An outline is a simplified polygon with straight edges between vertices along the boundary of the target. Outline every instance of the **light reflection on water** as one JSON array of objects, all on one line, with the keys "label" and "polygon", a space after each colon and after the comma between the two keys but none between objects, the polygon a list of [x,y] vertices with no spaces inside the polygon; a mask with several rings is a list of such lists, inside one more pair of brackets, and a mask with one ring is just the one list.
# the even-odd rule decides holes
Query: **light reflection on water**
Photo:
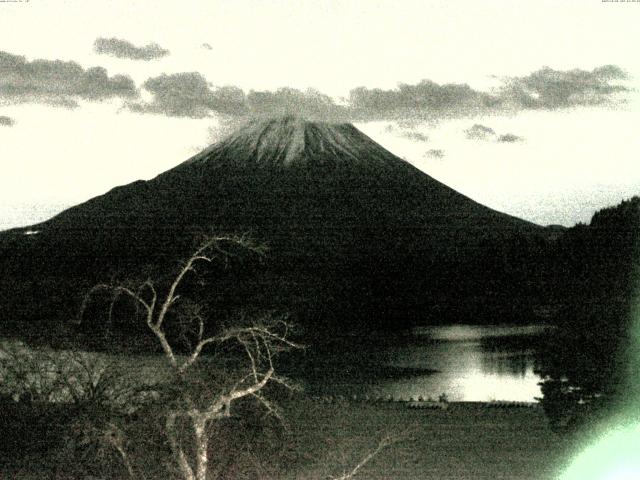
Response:
[{"label": "light reflection on water", "polygon": [[353,385],[353,392],[379,397],[408,400],[412,398],[437,399],[443,392],[452,401],[533,401],[542,394],[538,385],[540,377],[534,373],[535,365],[535,342],[545,331],[545,327],[539,326],[459,326],[423,327],[414,331],[413,342],[406,345],[386,348],[380,358],[388,358],[387,364],[399,367],[429,369],[438,371],[410,377],[379,380],[369,386]]}]

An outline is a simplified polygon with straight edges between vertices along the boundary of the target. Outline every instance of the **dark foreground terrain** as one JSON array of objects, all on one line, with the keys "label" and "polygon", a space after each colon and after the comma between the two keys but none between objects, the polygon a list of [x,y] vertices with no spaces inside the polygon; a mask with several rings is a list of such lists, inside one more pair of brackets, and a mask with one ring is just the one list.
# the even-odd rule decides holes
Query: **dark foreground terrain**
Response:
[{"label": "dark foreground terrain", "polygon": [[[365,403],[345,401],[330,403],[314,400],[303,394],[280,402],[288,430],[280,434],[284,439],[284,452],[275,453],[272,461],[240,449],[233,457],[238,461],[216,466],[216,478],[253,478],[320,479],[337,478],[349,472],[375,450],[381,439],[388,437],[392,443],[382,449],[363,465],[353,479],[453,479],[530,480],[555,478],[568,451],[568,441],[550,431],[541,407],[492,408],[484,404],[451,404],[447,410],[410,409],[403,403]],[[52,473],[43,456],[33,453],[19,460],[4,459],[0,468],[0,479],[77,478],[64,473],[74,469],[71,465],[59,467]],[[117,478],[110,475],[103,478]]]},{"label": "dark foreground terrain", "polygon": [[340,475],[357,465],[387,434],[399,441],[385,448],[360,471],[360,478],[379,479],[525,479],[529,480],[555,478],[565,449],[565,441],[547,428],[547,421],[541,408],[491,408],[482,404],[453,404],[446,410],[413,410],[400,403],[366,404],[349,403],[327,404],[298,401],[290,405],[289,419],[296,436],[299,436],[301,445],[308,445],[312,461],[301,471],[296,474],[292,472],[288,478],[323,478]]}]

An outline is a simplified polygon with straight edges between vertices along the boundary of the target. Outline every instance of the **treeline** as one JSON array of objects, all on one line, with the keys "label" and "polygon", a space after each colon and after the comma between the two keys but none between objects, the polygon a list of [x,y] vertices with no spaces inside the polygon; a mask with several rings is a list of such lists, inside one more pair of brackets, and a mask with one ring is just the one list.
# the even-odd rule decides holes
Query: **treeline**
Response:
[{"label": "treeline", "polygon": [[553,276],[553,300],[561,307],[556,317],[557,331],[541,355],[541,365],[543,404],[553,426],[559,429],[571,429],[593,419],[606,410],[627,401],[627,382],[633,363],[629,356],[634,316],[634,303],[637,292],[640,261],[640,197],[634,197],[614,207],[606,208],[595,213],[589,225],[579,224],[568,230],[552,245],[548,260]]}]

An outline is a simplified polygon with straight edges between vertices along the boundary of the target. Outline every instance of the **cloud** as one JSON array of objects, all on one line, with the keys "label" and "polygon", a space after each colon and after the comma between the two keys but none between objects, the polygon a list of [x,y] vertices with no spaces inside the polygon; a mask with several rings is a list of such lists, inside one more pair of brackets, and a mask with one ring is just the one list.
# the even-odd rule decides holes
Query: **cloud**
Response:
[{"label": "cloud", "polygon": [[444,116],[462,114],[468,114],[489,108],[496,103],[497,99],[490,94],[474,90],[466,84],[448,84],[440,85],[430,80],[423,80],[415,85],[401,84],[394,90],[372,89],[359,87],[350,91],[348,101],[353,114],[361,119],[372,120],[403,118],[414,116]]},{"label": "cloud", "polygon": [[506,133],[508,134],[503,134],[498,137],[497,141],[501,143],[511,143],[520,142],[524,141],[524,138],[520,136],[510,133]]},{"label": "cloud", "polygon": [[487,126],[479,124],[474,124],[473,126],[463,131],[467,139],[485,141],[494,140],[500,143],[512,143],[524,141],[523,137],[511,133],[501,134],[496,133],[493,129]]},{"label": "cloud", "polygon": [[275,91],[251,91],[247,96],[247,107],[252,115],[271,115],[296,114],[311,119],[331,120],[336,121],[347,120],[350,116],[348,110],[344,107],[337,105],[331,97],[322,93],[315,89],[300,90],[291,88],[281,88]]},{"label": "cloud", "polygon": [[153,97],[151,102],[131,104],[131,107],[134,111],[160,113],[170,116],[198,118],[206,117],[213,112],[232,115],[243,115],[246,110],[246,98],[244,92],[236,87],[228,87],[212,88],[204,77],[199,72],[184,72],[186,73],[164,74],[156,77],[150,78],[144,82],[143,86]]},{"label": "cloud", "polygon": [[613,65],[605,65],[589,71],[577,69],[564,71],[556,70],[545,67],[526,76],[520,77],[503,77],[501,87],[489,92],[478,91],[465,84],[439,84],[426,79],[414,84],[400,84],[396,89],[384,89],[360,87],[351,90],[348,99],[351,115],[360,120],[424,119],[428,118],[457,117],[517,110],[538,109],[556,109],[580,106],[609,104],[618,101],[619,95],[630,90],[618,82],[629,79],[627,75],[620,67]]},{"label": "cloud", "polygon": [[465,134],[468,139],[479,140],[486,140],[491,139],[495,137],[496,133],[492,128],[479,124],[474,124],[473,126],[465,130]]},{"label": "cloud", "polygon": [[99,54],[109,55],[114,57],[121,58],[146,61],[155,60],[163,57],[169,55],[169,50],[165,49],[154,43],[148,44],[139,48],[126,40],[115,38],[108,38],[98,37],[94,43],[94,51]]},{"label": "cloud", "polygon": [[429,142],[429,136],[415,129],[420,122],[402,120],[398,120],[388,124],[384,127],[384,131],[388,133],[392,133],[399,137],[421,142]]},{"label": "cloud", "polygon": [[424,157],[427,158],[432,158],[439,159],[443,158],[445,154],[443,150],[441,149],[431,149],[424,153]]},{"label": "cloud", "polygon": [[405,138],[419,142],[428,142],[430,138],[426,135],[420,132],[416,131],[408,131],[403,133],[400,135],[404,138]]},{"label": "cloud", "polygon": [[[0,103],[37,102],[68,108],[78,107],[78,100],[128,99],[130,108],[135,111],[161,114],[169,116],[200,118],[216,114],[240,118],[251,116],[272,116],[294,113],[314,120],[351,121],[393,120],[410,128],[421,121],[532,109],[553,109],[614,103],[629,89],[619,83],[629,77],[619,66],[605,65],[589,71],[579,69],[560,71],[545,67],[526,76],[502,78],[502,86],[491,92],[478,91],[465,84],[440,84],[426,79],[414,84],[401,84],[395,89],[384,89],[360,87],[351,90],[348,97],[339,103],[329,96],[315,89],[280,88],[274,91],[246,91],[234,86],[215,87],[199,72],[165,74],[147,79],[141,87],[151,93],[152,101],[145,102],[139,99],[139,93],[133,80],[125,75],[110,76],[103,67],[82,68],[77,62],[40,59],[29,61],[24,57],[0,51]],[[97,52],[124,58],[147,60],[166,56],[169,52],[156,44],[137,47],[125,40],[114,38],[97,38],[94,47]],[[497,134],[475,126],[467,132],[468,139],[488,138]],[[429,139],[421,133],[409,131],[398,135],[416,141],[425,142]],[[505,135],[497,140],[506,143],[519,140]],[[203,43],[201,48],[212,49],[211,45]]]},{"label": "cloud", "polygon": [[78,64],[70,61],[36,59],[28,62],[25,57],[0,51],[0,101],[12,103],[30,102],[47,103],[58,106],[73,107],[77,105],[76,99],[95,100],[103,100],[111,98],[131,98],[137,96],[137,89],[132,79],[128,76],[116,75],[110,77],[105,69],[101,67],[94,67],[85,69]]},{"label": "cloud", "polygon": [[290,114],[296,114],[311,119],[338,120],[347,118],[345,109],[335,104],[331,98],[314,89],[303,91],[290,88],[282,88],[275,91],[250,91],[247,95],[238,87],[229,86],[214,88],[199,72],[186,72],[188,73],[165,74],[148,79],[142,86],[154,97],[151,101],[132,104],[131,108],[137,111],[160,113],[171,116],[202,118],[215,113],[239,117],[250,116],[272,116]]},{"label": "cloud", "polygon": [[514,77],[503,79],[504,84],[499,90],[498,95],[504,105],[518,109],[554,109],[578,106],[599,105],[614,102],[617,94],[629,91],[627,87],[614,82],[628,79],[628,75],[619,67],[614,65],[606,65],[594,69],[590,71],[578,69],[565,71],[553,70],[547,66],[524,77]]},{"label": "cloud", "polygon": [[0,116],[0,126],[6,127],[10,127],[14,125],[15,123],[14,119],[10,117],[6,116]]},{"label": "cloud", "polygon": [[[546,67],[523,77],[503,77],[501,87],[491,92],[478,91],[465,84],[440,84],[425,79],[415,84],[401,84],[395,89],[384,89],[360,87],[351,90],[348,97],[339,103],[329,96],[315,89],[300,90],[293,88],[281,88],[274,91],[250,91],[246,93],[238,87],[215,88],[198,72],[177,73],[148,79],[142,86],[154,96],[151,102],[135,104],[132,108],[141,111],[199,118],[218,113],[239,117],[252,116],[273,116],[294,113],[313,119],[336,121],[368,121],[379,120],[394,121],[409,128],[426,120],[437,120],[442,118],[497,114],[508,111],[545,108],[552,109],[583,105],[601,104],[615,101],[617,94],[627,92],[627,88],[614,82],[626,79],[626,75],[619,67],[608,65],[589,71],[582,70],[556,71]],[[469,138],[487,138],[497,135],[492,131],[475,130],[468,133]],[[428,141],[416,133],[399,134],[417,141]]]}]

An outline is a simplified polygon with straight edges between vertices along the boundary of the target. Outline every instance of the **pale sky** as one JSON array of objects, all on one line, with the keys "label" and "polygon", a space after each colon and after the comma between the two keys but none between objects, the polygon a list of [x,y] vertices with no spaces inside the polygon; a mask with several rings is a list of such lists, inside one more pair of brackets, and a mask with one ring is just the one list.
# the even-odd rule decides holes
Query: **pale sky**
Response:
[{"label": "pale sky", "polygon": [[[599,0],[529,1],[261,1],[92,1],[32,0],[27,3],[0,3],[0,52],[23,57],[37,77],[36,59],[74,61],[83,69],[103,66],[110,76],[130,76],[142,101],[151,102],[155,96],[142,83],[164,73],[198,72],[212,87],[235,86],[246,92],[290,87],[302,90],[313,87],[343,105],[352,89],[361,86],[392,90],[401,83],[413,85],[425,79],[438,83],[467,84],[476,91],[488,92],[510,78],[522,79],[548,65],[551,75],[579,69],[588,73],[609,64],[626,71],[627,77],[613,82],[627,88],[615,98],[627,100],[625,104],[560,105],[448,115],[442,110],[436,118],[399,124],[393,119],[360,119],[356,125],[385,147],[450,186],[484,204],[541,224],[587,222],[595,210],[640,193],[640,113],[637,89],[640,83],[640,28],[640,3],[612,3]],[[0,229],[33,223],[118,185],[152,177],[182,161],[215,140],[219,116],[215,111],[177,116],[164,108],[135,110],[122,97],[73,97],[54,75],[36,81],[39,94],[46,89],[49,104],[34,97],[16,97],[15,88],[32,79],[24,74],[16,81],[10,68],[0,66]],[[101,53],[93,44],[98,39],[119,39],[139,47],[138,54],[157,57],[146,60]],[[52,105],[51,91],[60,91],[79,106],[71,109]],[[476,123],[494,131],[481,138],[467,133]],[[1,89],[8,81],[14,90]]]}]

